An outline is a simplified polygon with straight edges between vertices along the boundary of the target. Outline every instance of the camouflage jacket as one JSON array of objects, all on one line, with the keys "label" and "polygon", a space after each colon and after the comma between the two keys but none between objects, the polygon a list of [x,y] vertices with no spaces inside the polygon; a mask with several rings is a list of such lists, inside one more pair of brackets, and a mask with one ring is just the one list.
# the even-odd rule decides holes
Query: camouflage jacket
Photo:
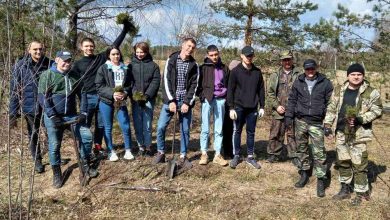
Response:
[{"label": "camouflage jacket", "polygon": [[[362,85],[360,86],[358,95],[356,99],[357,107],[359,109],[358,115],[363,119],[362,123],[357,126],[355,142],[364,142],[372,140],[372,121],[381,116],[383,107],[381,101],[380,97],[380,93],[375,88],[371,87],[368,81],[364,81]],[[335,88],[332,95],[330,103],[327,108],[326,118],[325,116],[324,124],[332,125],[337,120],[338,114],[342,105],[343,100],[345,91],[348,86],[348,81],[342,85]]]},{"label": "camouflage jacket", "polygon": [[[283,119],[285,115],[280,115],[276,110],[279,105],[281,105],[277,96],[278,94],[279,77],[283,70],[281,66],[277,72],[272,73],[269,79],[267,88],[267,99],[269,100],[270,106],[272,110],[272,114],[273,118],[278,119]],[[293,83],[300,73],[299,69],[293,66],[291,79],[288,83],[289,88],[291,89]]]}]

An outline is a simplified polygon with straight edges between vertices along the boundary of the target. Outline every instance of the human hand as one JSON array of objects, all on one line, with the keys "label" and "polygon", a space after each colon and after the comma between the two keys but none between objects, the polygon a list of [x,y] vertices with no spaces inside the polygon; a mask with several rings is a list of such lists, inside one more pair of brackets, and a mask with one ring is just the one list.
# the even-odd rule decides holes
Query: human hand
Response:
[{"label": "human hand", "polygon": [[237,114],[235,110],[234,109],[230,110],[229,115],[229,116],[232,120],[236,120],[237,118]]},{"label": "human hand", "polygon": [[175,102],[171,102],[170,104],[169,102],[169,111],[175,113],[177,109],[176,104]]},{"label": "human hand", "polygon": [[183,113],[187,113],[189,109],[189,106],[185,103],[183,103],[181,107],[181,112]]},{"label": "human hand", "polygon": [[283,115],[285,112],[285,108],[282,106],[278,106],[276,110],[280,115]]}]

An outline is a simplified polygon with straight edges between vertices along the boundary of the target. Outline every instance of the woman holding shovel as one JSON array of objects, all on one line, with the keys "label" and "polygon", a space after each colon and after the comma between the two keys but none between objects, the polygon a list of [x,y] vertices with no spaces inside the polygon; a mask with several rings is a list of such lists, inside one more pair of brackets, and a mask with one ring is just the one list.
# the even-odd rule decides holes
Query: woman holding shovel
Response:
[{"label": "woman holding shovel", "polygon": [[108,59],[105,64],[100,67],[97,73],[95,82],[100,100],[99,105],[100,114],[101,113],[104,125],[104,137],[106,141],[108,153],[109,153],[108,158],[111,161],[116,161],[119,159],[113,147],[112,140],[112,131],[114,111],[117,111],[116,116],[122,131],[123,139],[124,137],[125,152],[124,159],[129,160],[135,159],[130,150],[131,146],[131,142],[130,121],[126,101],[127,98],[131,92],[131,78],[128,67],[122,63],[122,56],[119,48],[115,46],[111,46],[106,51],[106,55]]},{"label": "woman holding shovel", "polygon": [[149,45],[145,42],[140,42],[134,45],[134,54],[130,66],[132,79],[134,80],[134,85],[132,91],[132,112],[135,132],[139,151],[138,155],[143,156],[152,156],[151,148],[152,140],[152,131],[153,111],[158,90],[159,90],[161,76],[159,66],[154,62],[149,50]]}]

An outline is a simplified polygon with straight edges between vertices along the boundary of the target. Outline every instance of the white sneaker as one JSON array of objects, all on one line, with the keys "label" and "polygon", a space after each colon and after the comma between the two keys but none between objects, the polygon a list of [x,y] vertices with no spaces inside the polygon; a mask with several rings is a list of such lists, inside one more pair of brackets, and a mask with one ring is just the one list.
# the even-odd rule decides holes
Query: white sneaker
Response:
[{"label": "white sneaker", "polygon": [[112,162],[118,161],[119,159],[115,151],[111,151],[111,153],[109,155],[109,160]]},{"label": "white sneaker", "polygon": [[134,160],[135,159],[133,155],[130,150],[126,150],[125,152],[124,159],[129,160]]}]

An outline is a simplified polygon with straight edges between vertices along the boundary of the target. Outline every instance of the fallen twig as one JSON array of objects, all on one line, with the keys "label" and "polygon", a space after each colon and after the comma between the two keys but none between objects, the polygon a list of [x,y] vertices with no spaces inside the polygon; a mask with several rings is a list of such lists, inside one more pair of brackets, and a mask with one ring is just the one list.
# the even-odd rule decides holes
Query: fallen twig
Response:
[{"label": "fallen twig", "polygon": [[124,190],[129,190],[142,191],[146,191],[155,192],[159,191],[171,193],[177,193],[181,191],[178,189],[166,188],[154,187],[136,186],[109,186],[112,188]]}]

